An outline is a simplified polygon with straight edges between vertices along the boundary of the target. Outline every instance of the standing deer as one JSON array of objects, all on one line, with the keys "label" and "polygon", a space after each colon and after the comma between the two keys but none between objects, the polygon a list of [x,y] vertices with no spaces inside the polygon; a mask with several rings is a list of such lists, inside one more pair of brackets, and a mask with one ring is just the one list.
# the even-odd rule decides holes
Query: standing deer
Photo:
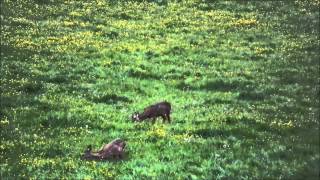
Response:
[{"label": "standing deer", "polygon": [[147,119],[152,119],[152,122],[155,123],[157,117],[162,117],[164,123],[166,120],[170,123],[171,122],[170,118],[171,104],[168,102],[164,101],[164,102],[157,103],[153,105],[146,107],[142,113],[134,112],[136,113],[132,114],[132,120],[135,121],[139,122],[144,120]]}]

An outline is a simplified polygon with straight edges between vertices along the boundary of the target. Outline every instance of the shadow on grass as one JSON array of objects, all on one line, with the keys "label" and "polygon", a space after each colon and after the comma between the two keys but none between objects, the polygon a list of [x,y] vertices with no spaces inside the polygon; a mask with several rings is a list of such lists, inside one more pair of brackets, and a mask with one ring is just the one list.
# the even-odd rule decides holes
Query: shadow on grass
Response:
[{"label": "shadow on grass", "polygon": [[233,102],[233,100],[226,100],[218,98],[213,98],[211,99],[206,100],[203,104],[206,105],[223,104],[232,104]]},{"label": "shadow on grass", "polygon": [[106,95],[105,95],[97,97],[92,98],[92,101],[96,103],[102,103],[111,104],[115,104],[119,102],[122,102],[129,103],[133,101],[128,98],[124,96],[119,96],[115,94],[108,94]]},{"label": "shadow on grass", "polygon": [[11,45],[7,44],[1,44],[1,52],[4,54],[0,56],[3,57],[10,57],[11,61],[13,59],[15,60],[25,62],[23,61],[28,61],[31,55],[32,55],[37,52],[36,51],[32,51],[28,49],[17,48]]},{"label": "shadow on grass", "polygon": [[239,119],[232,117],[227,117],[225,121],[226,125],[227,126],[221,129],[207,128],[196,130],[192,133],[203,138],[208,139],[206,138],[222,137],[226,137],[233,136],[238,138],[239,139],[254,139],[258,138],[260,134],[276,134],[281,135],[285,133],[285,132],[279,129],[275,128],[270,125],[266,123],[260,122],[258,122],[252,119],[248,119],[244,118]]},{"label": "shadow on grass", "polygon": [[44,155],[44,157],[51,158],[59,157],[63,157],[66,155],[64,155],[65,153],[63,149],[62,150],[61,146],[57,145],[53,145],[55,146],[52,146],[48,149],[45,151],[42,150],[37,153],[43,153]]},{"label": "shadow on grass", "polygon": [[217,79],[213,79],[198,87],[194,86],[195,85],[184,83],[186,82],[180,82],[182,83],[178,84],[177,88],[181,90],[183,89],[198,90],[216,91],[220,91],[224,92],[233,91],[244,89],[252,89],[251,87],[253,84],[253,82],[243,79],[232,79],[224,78],[226,79],[218,78]]},{"label": "shadow on grass", "polygon": [[224,92],[233,91],[246,90],[250,90],[254,89],[252,87],[253,83],[254,82],[243,79],[216,79],[209,81],[205,84],[199,87],[199,89],[203,90],[212,91],[220,91]]},{"label": "shadow on grass", "polygon": [[[105,123],[101,125],[101,121],[97,121],[97,115],[92,115],[84,113],[70,113],[69,114],[67,110],[59,110],[55,111],[50,111],[45,113],[45,116],[39,118],[38,123],[44,128],[54,128],[61,127],[59,128],[73,127],[86,128],[86,125],[89,129],[93,129],[107,131],[116,129],[115,125],[111,123]],[[65,133],[66,136],[75,135],[77,135],[73,133]]]},{"label": "shadow on grass", "polygon": [[250,90],[252,91],[241,91],[238,98],[239,100],[256,101],[261,101],[265,99],[268,95],[268,93],[264,91],[254,90]]},{"label": "shadow on grass", "polygon": [[320,167],[319,164],[319,160],[315,159],[307,162],[306,166],[305,166],[299,170],[289,177],[288,178],[288,179],[295,180],[307,179],[312,180],[318,180],[320,175],[320,170],[319,172]]},{"label": "shadow on grass", "polygon": [[[209,81],[204,84],[197,87],[192,84],[189,84],[182,81],[175,87],[177,88],[184,91],[188,90],[197,91],[197,90],[204,91],[226,92],[238,92],[239,94],[238,99],[240,100],[253,101],[259,101],[263,100],[269,96],[270,94],[269,92],[263,89],[261,90],[256,88],[256,86],[253,81],[251,81],[244,79],[237,78],[229,79],[225,79],[217,78],[219,79],[214,79]],[[228,103],[228,101],[222,101],[218,99],[212,99],[214,100],[209,100],[205,102],[205,104],[220,103]]]},{"label": "shadow on grass", "polygon": [[144,66],[140,67],[136,67],[132,68],[128,71],[128,75],[131,77],[142,79],[153,79],[158,80],[162,78],[158,75],[154,73],[152,73],[152,69],[148,68]]}]

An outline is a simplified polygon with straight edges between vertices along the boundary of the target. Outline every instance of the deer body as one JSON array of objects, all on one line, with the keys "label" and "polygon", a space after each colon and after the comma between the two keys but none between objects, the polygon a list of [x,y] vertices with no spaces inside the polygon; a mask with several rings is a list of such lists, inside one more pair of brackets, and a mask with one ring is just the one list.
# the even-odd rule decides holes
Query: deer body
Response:
[{"label": "deer body", "polygon": [[165,101],[146,107],[142,113],[137,113],[137,112],[132,115],[132,120],[135,121],[142,121],[146,119],[153,119],[153,123],[154,123],[157,117],[162,117],[164,123],[167,120],[170,124],[171,120],[170,121],[171,104],[168,102]]},{"label": "deer body", "polygon": [[123,157],[124,149],[126,144],[123,140],[119,139],[116,139],[109,143],[104,145],[100,150],[95,152],[93,151],[92,150],[92,146],[90,145],[88,146],[83,155],[82,158],[88,160],[105,160],[114,158],[119,159]]}]

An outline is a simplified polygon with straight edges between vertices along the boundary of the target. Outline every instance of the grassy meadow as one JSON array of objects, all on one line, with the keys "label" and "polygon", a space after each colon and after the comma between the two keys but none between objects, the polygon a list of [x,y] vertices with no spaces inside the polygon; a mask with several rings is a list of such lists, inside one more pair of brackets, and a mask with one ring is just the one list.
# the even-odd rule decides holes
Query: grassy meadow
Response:
[{"label": "grassy meadow", "polygon": [[[0,172],[1,179],[213,179],[319,179],[320,160],[319,149],[319,67],[319,12],[320,0],[298,1],[255,1],[163,0],[94,0],[90,1],[68,0],[1,0],[1,43]],[[117,137],[124,139],[127,143],[126,151],[127,155],[123,160],[106,162],[84,161],[79,158],[88,144],[92,144],[95,150]],[[131,114],[136,111],[141,111],[147,106],[165,100],[172,103],[172,123],[162,123],[161,117],[154,123],[132,123]]]}]

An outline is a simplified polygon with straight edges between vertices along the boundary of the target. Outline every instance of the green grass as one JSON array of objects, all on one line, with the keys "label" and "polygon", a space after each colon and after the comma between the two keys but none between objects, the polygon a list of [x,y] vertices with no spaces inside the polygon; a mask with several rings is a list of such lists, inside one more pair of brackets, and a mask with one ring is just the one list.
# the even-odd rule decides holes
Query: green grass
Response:
[{"label": "green grass", "polygon": [[[319,179],[319,44],[319,0],[301,2],[251,1],[168,1],[164,0],[134,1],[80,1],[6,0],[1,2],[1,101],[0,116],[1,120],[0,173],[2,179],[28,178],[35,179],[59,178],[76,179],[268,179]],[[89,143],[96,149],[118,137],[127,141],[127,158],[118,162],[81,161],[80,156]],[[163,100],[172,102],[172,124],[162,124],[160,120],[155,123],[132,123],[130,117],[133,112],[142,111],[144,107]]]}]

